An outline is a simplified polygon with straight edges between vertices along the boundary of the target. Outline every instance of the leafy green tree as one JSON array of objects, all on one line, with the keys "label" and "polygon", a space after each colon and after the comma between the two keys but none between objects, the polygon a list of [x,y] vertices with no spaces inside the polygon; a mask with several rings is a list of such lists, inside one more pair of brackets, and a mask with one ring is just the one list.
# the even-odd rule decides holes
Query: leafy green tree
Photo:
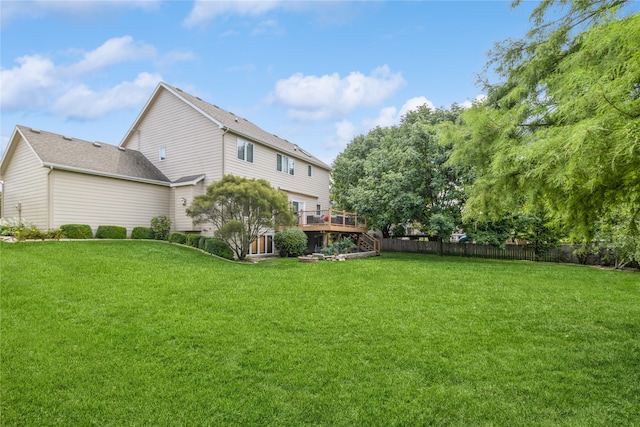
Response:
[{"label": "leafy green tree", "polygon": [[600,221],[596,236],[595,252],[604,251],[605,259],[612,261],[615,268],[622,268],[635,261],[640,263],[640,239],[629,233],[629,229],[636,229],[640,228],[640,218],[634,218],[630,224],[629,221],[630,215],[628,206],[619,206],[617,210],[611,212],[604,218]]},{"label": "leafy green tree", "polygon": [[[606,217],[626,205],[626,225],[640,216],[640,15],[624,16],[626,0],[581,1],[549,0],[540,3],[532,15],[534,26],[524,40],[509,40],[498,45],[491,54],[488,69],[500,78],[501,82],[492,84],[485,80],[488,98],[463,114],[463,127],[459,130],[452,162],[471,167],[476,177],[473,186],[467,187],[469,200],[464,210],[469,218],[500,217],[506,212],[542,213],[556,227],[565,228],[574,238],[587,241],[594,238],[599,218]],[[557,6],[567,11],[555,20],[547,18],[553,10],[557,14]],[[638,237],[638,230],[628,226],[625,233]]]},{"label": "leafy green tree", "polygon": [[433,214],[442,213],[459,222],[461,205],[464,201],[463,184],[466,178],[461,167],[447,164],[452,145],[444,142],[441,137],[440,126],[444,123],[456,121],[461,109],[455,105],[449,110],[432,110],[423,106],[407,114],[399,126],[374,129],[365,136],[357,136],[336,159],[333,165],[332,198],[340,208],[356,212],[366,217],[370,228],[380,229],[385,237],[389,237],[393,226],[416,222],[425,225]]},{"label": "leafy green tree", "polygon": [[287,196],[284,192],[274,189],[266,180],[258,179],[249,179],[230,175],[226,175],[219,181],[207,186],[206,194],[195,197],[192,204],[187,210],[187,215],[193,218],[196,223],[212,223],[216,229],[215,235],[229,244],[238,259],[243,260],[247,256],[252,242],[268,230],[294,224],[295,220],[290,208]]},{"label": "leafy green tree", "polygon": [[428,223],[430,231],[435,232],[439,243],[439,247],[438,252],[441,257],[443,254],[443,243],[444,239],[450,237],[455,226],[451,218],[439,213],[431,216]]}]

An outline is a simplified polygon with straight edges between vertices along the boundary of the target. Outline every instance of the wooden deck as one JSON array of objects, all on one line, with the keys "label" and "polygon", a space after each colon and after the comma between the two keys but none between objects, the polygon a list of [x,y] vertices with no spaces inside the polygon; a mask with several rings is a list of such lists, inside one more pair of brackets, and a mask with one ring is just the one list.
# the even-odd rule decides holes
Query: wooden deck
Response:
[{"label": "wooden deck", "polygon": [[367,233],[366,221],[356,214],[344,211],[337,211],[329,209],[318,211],[299,211],[295,213],[298,220],[297,226],[304,231],[317,231],[351,233]]},{"label": "wooden deck", "polygon": [[[311,211],[298,211],[295,214],[298,219],[297,227],[306,232],[319,232],[328,234],[335,233],[349,234],[356,244],[359,251],[373,251],[380,255],[380,241],[367,233],[367,227],[366,220],[353,213],[328,209],[329,210]],[[325,236],[325,246],[327,243]]]}]

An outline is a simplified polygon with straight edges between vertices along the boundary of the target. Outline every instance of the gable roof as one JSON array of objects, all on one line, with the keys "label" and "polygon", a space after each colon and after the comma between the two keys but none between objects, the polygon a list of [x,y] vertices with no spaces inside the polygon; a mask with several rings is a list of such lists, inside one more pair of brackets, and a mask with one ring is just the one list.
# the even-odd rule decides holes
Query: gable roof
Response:
[{"label": "gable roof", "polygon": [[[140,152],[102,143],[92,142],[34,129],[23,126],[16,126],[16,130],[31,148],[44,167],[92,174],[152,183],[168,185],[170,181]],[[10,146],[17,139],[14,132],[14,136],[10,141]],[[11,147],[7,147],[7,154]]]},{"label": "gable roof", "polygon": [[219,107],[204,101],[200,98],[187,93],[178,88],[163,82],[160,82],[150,99],[123,139],[121,145],[128,139],[142,117],[160,90],[167,90],[202,114],[222,129],[227,129],[240,136],[271,147],[293,157],[329,170],[332,169],[328,165],[297,145],[268,132],[251,122]]}]

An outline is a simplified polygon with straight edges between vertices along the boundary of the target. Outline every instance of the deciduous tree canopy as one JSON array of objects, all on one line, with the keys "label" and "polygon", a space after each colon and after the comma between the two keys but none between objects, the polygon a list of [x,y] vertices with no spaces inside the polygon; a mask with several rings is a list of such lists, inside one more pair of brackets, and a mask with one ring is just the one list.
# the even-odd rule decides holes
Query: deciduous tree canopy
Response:
[{"label": "deciduous tree canopy", "polygon": [[[545,212],[555,224],[563,227],[575,237],[585,240],[592,239],[602,219],[615,215],[619,224],[619,212],[626,212],[626,233],[637,235],[640,222],[640,15],[623,16],[625,1],[597,1],[575,2],[543,1],[533,14],[534,26],[526,39],[501,43],[493,52],[489,66],[503,81],[497,84],[487,83],[488,99],[463,114],[464,128],[458,136],[452,161],[473,168],[477,179],[470,189],[466,212],[471,217],[492,216],[496,218],[506,212]],[[552,6],[567,6],[567,13],[554,21],[547,19]]]},{"label": "deciduous tree canopy", "polygon": [[197,223],[212,223],[216,229],[215,235],[228,243],[238,259],[244,259],[248,254],[251,242],[270,229],[293,224],[294,220],[286,194],[271,187],[268,181],[261,179],[250,179],[227,175],[221,180],[210,185],[207,189],[206,194],[195,197],[191,206],[187,209],[187,213]]},{"label": "deciduous tree canopy", "polygon": [[448,110],[440,109],[433,111],[423,106],[407,114],[399,126],[374,129],[367,134],[356,137],[336,159],[333,165],[332,199],[343,209],[357,212],[367,217],[369,223],[373,228],[382,230],[385,236],[389,234],[391,226],[413,222],[417,222],[426,226],[433,214],[439,213],[447,216],[459,223],[460,208],[465,199],[462,190],[465,177],[460,167],[447,164],[451,147],[440,138],[439,126],[443,123],[456,121],[461,109],[455,106]]}]

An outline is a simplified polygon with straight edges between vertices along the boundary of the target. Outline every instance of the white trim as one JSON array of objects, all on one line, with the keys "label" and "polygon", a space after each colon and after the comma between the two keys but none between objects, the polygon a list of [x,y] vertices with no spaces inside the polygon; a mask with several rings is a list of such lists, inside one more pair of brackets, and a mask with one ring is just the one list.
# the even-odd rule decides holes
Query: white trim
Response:
[{"label": "white trim", "polygon": [[7,161],[9,153],[18,142],[14,142],[16,138],[15,137],[19,134],[21,138],[26,144],[34,155],[38,160],[43,167],[44,165],[43,161],[34,149],[20,129],[16,125],[11,137],[0,160],[0,176],[2,176],[3,167],[5,166],[5,161]]},{"label": "white trim", "polygon": [[179,187],[191,185],[195,185],[197,184],[205,178],[205,174],[201,175],[195,179],[194,180],[177,183],[170,183],[169,187]]}]

